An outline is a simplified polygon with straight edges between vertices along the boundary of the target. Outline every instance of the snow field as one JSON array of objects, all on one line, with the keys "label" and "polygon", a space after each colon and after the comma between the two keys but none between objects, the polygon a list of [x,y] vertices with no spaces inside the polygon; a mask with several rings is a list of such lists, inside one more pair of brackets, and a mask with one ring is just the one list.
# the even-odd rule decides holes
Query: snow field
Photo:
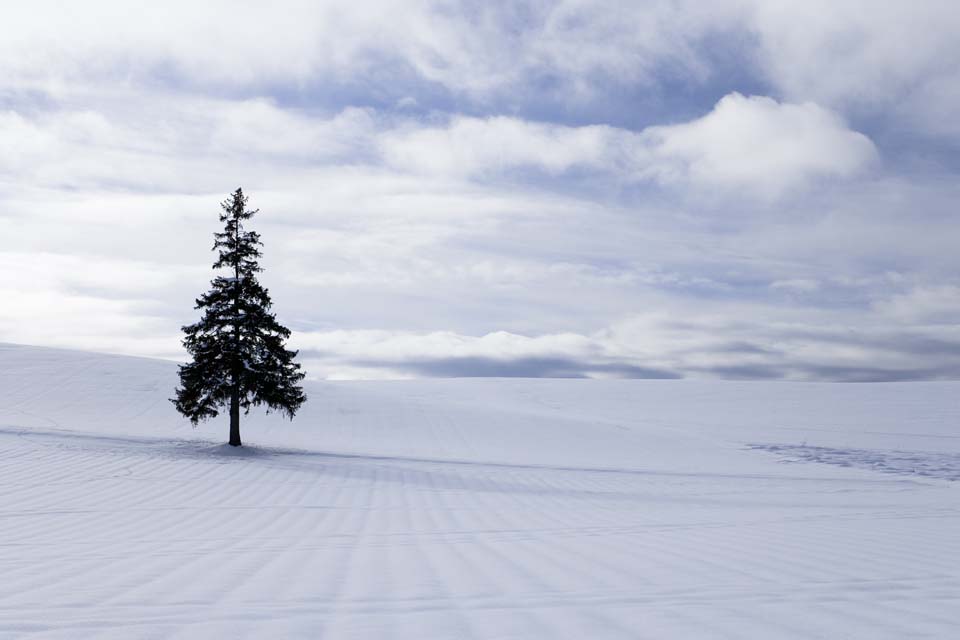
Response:
[{"label": "snow field", "polygon": [[166,362],[24,347],[0,347],[0,638],[212,638],[954,638],[960,629],[960,538],[958,384],[948,383],[853,385],[668,381],[478,380],[311,383],[308,403],[294,422],[251,414],[242,427],[247,448],[224,447],[225,418],[192,430],[170,405],[176,367]]}]

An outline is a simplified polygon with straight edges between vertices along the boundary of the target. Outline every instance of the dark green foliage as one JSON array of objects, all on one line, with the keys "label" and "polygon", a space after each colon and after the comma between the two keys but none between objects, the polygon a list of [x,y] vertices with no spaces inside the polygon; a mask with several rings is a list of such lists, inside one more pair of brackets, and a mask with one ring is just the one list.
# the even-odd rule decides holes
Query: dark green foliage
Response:
[{"label": "dark green foliage", "polygon": [[200,321],[182,328],[185,334],[183,344],[193,361],[179,367],[180,385],[173,400],[179,412],[194,423],[217,416],[221,407],[229,405],[231,410],[231,444],[239,445],[239,407],[248,412],[251,406],[266,405],[268,409],[281,411],[292,419],[306,398],[299,383],[305,375],[294,361],[297,352],[284,348],[291,331],[278,323],[270,311],[272,304],[267,290],[259,284],[255,275],[262,270],[257,261],[261,256],[259,234],[243,229],[243,223],[258,212],[246,208],[247,199],[239,188],[222,205],[221,222],[225,223],[224,231],[215,234],[214,250],[220,252],[213,268],[227,272],[214,278],[210,291],[197,299],[195,308],[204,312]]}]

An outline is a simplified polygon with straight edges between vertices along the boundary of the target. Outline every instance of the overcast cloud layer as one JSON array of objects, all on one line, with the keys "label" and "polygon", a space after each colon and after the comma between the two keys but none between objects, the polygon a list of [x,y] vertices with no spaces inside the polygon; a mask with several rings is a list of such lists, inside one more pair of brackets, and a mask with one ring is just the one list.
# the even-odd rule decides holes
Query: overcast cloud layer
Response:
[{"label": "overcast cloud layer", "polygon": [[180,359],[179,326],[195,319],[192,300],[208,286],[219,202],[239,184],[262,211],[254,222],[266,242],[263,279],[312,377],[519,376],[777,379],[858,381],[960,378],[960,40],[960,11],[954,2],[751,2],[580,2],[84,2],[34,2],[2,11],[0,43],[0,340]]}]

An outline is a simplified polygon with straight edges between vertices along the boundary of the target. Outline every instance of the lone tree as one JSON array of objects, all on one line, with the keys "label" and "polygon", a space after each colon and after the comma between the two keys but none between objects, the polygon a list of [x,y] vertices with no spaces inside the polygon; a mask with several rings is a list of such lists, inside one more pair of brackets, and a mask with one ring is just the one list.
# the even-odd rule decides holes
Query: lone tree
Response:
[{"label": "lone tree", "polygon": [[239,187],[222,205],[220,221],[225,223],[224,231],[215,234],[213,250],[218,251],[218,258],[212,268],[229,272],[213,278],[210,291],[197,299],[195,309],[204,310],[200,322],[181,327],[185,334],[183,344],[193,361],[179,367],[180,384],[172,401],[178,410],[194,424],[218,416],[220,407],[229,406],[230,416],[229,445],[241,446],[239,426],[241,406],[248,414],[251,406],[266,405],[268,411],[277,409],[292,419],[306,398],[299,383],[305,375],[294,360],[298,352],[284,348],[291,331],[278,323],[270,309],[272,304],[268,291],[259,284],[255,275],[262,270],[257,261],[262,255],[258,249],[262,244],[258,233],[244,230],[243,223],[259,211],[246,209],[247,198]]}]

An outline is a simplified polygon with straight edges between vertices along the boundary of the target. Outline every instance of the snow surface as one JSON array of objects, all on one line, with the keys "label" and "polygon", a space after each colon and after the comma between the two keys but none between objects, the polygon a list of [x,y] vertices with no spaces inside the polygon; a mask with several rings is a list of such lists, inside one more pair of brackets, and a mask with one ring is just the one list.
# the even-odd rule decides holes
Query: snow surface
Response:
[{"label": "snow surface", "polygon": [[225,418],[192,430],[171,408],[176,366],[167,362],[0,344],[0,637],[60,638],[632,638],[960,638],[960,383],[825,384],[493,379],[313,383],[296,422],[252,413],[242,427],[247,448],[227,448]]}]

